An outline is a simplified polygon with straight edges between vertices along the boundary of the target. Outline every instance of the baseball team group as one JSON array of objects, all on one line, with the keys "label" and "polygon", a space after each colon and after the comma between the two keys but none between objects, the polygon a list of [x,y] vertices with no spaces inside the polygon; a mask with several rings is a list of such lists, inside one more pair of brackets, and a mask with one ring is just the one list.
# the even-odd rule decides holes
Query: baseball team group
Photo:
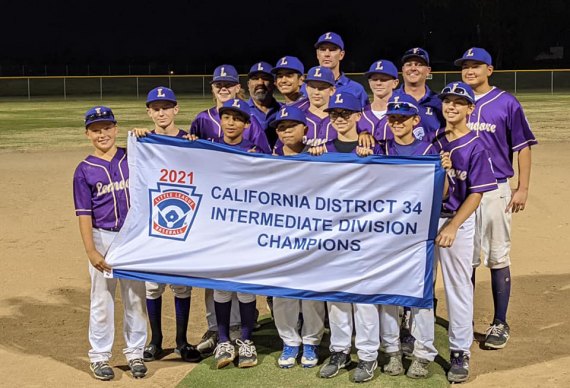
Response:
[{"label": "baseball team group", "polygon": [[[254,63],[247,76],[247,87],[250,98],[246,100],[236,69],[227,63],[216,68],[210,83],[215,106],[198,114],[187,131],[178,128],[174,120],[180,109],[174,92],[169,87],[156,87],[147,94],[146,107],[154,129],[133,128],[130,135],[140,137],[150,134],[177,137],[193,141],[212,141],[247,152],[258,152],[286,158],[297,154],[354,153],[363,158],[373,155],[398,156],[439,155],[446,173],[435,253],[435,269],[441,271],[448,314],[450,363],[446,378],[455,384],[469,379],[473,326],[475,272],[482,262],[490,271],[495,315],[485,335],[485,349],[504,349],[510,336],[507,314],[511,288],[510,259],[512,214],[526,209],[531,167],[531,147],[537,143],[517,98],[489,83],[494,70],[491,56],[484,48],[472,47],[454,62],[461,70],[462,81],[452,82],[437,94],[425,85],[431,70],[428,52],[418,47],[405,51],[399,66],[383,58],[372,63],[366,73],[372,100],[361,84],[350,79],[339,69],[346,52],[341,36],[331,31],[320,36],[314,46],[319,65],[306,70],[299,58],[284,55],[274,66],[266,62]],[[73,180],[74,200],[81,235],[88,258],[91,287],[89,331],[91,371],[96,379],[109,380],[115,376],[109,363],[114,336],[114,295],[118,284],[124,307],[125,354],[132,376],[139,379],[147,374],[146,362],[155,362],[164,356],[161,320],[165,284],[110,278],[103,274],[112,270],[105,260],[107,249],[122,226],[130,206],[127,152],[116,144],[118,133],[117,120],[110,107],[96,106],[85,113],[85,133],[94,151],[78,164]],[[374,379],[380,349],[389,361],[381,367],[383,373],[418,379],[428,377],[437,353],[434,343],[436,310],[416,307],[287,299],[266,297],[283,346],[276,368],[320,367],[319,376],[330,379],[351,364],[352,337],[359,358],[351,378],[356,384]],[[205,290],[207,331],[196,346],[189,344],[187,338],[192,287],[172,284],[176,322],[176,352],[184,360],[192,363],[213,355],[218,370],[234,363],[241,368],[255,367],[258,361],[252,334],[257,326],[256,295],[216,290]],[[330,330],[330,357],[319,363],[320,344],[325,330]],[[411,356],[411,365],[405,370],[402,358]],[[513,163],[513,153],[517,153],[517,179]],[[273,96],[276,88],[282,97],[281,103]]]}]

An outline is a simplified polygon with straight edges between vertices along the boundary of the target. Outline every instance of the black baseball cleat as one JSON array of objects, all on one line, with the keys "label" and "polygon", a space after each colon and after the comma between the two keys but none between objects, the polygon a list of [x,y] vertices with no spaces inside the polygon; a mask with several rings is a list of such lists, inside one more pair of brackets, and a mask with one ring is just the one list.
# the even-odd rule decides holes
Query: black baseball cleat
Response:
[{"label": "black baseball cleat", "polygon": [[183,360],[187,362],[196,363],[200,362],[202,358],[201,353],[194,346],[189,344],[184,345],[175,349],[175,353],[179,355],[182,359]]}]

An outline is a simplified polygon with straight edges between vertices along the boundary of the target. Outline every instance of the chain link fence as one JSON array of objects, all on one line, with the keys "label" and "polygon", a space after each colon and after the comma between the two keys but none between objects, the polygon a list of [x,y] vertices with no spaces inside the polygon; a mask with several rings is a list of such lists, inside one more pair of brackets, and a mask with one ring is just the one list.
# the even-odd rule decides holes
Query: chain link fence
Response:
[{"label": "chain link fence", "polygon": [[[158,86],[167,86],[175,90],[177,94],[193,96],[199,98],[209,96],[211,75],[173,75],[89,76],[56,76],[0,77],[0,97],[4,99],[20,99],[53,98],[69,99],[84,98],[108,98],[117,97],[144,98],[149,90]],[[492,78],[492,84],[511,93],[570,93],[570,69],[560,69],[556,70],[536,70],[494,71]],[[432,89],[437,91],[442,89],[447,83],[461,79],[461,72],[433,72],[428,81],[428,86]],[[349,77],[367,87],[367,80],[363,73],[348,73]],[[245,87],[246,76],[242,75],[242,83]]]}]

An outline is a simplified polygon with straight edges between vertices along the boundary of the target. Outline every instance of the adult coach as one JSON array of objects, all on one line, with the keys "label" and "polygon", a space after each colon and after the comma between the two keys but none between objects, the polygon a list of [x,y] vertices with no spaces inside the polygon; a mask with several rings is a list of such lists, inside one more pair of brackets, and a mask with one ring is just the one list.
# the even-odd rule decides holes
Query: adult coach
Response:
[{"label": "adult coach", "polygon": [[275,88],[274,79],[274,75],[272,72],[272,66],[266,62],[259,62],[250,67],[247,84],[250,97],[247,103],[249,104],[251,114],[258,120],[266,134],[271,148],[275,145],[277,138],[275,131],[271,129],[268,131],[269,125],[275,118],[281,106],[281,104],[274,98],[273,93]]},{"label": "adult coach", "polygon": [[431,71],[429,55],[427,51],[419,47],[407,50],[401,58],[402,68],[403,86],[394,92],[394,94],[403,93],[410,95],[416,99],[419,105],[420,125],[414,129],[414,136],[421,140],[424,136],[434,132],[445,126],[445,121],[442,114],[441,101],[436,93],[430,90],[426,83],[426,81]]},{"label": "adult coach", "polygon": [[[473,263],[473,282],[475,278],[475,268],[480,265],[482,255],[485,264],[491,271],[491,278],[494,306],[494,319],[485,337],[485,347],[499,349],[505,347],[510,335],[506,315],[510,297],[511,281],[510,269],[511,223],[512,214],[525,210],[529,187],[531,166],[531,146],[537,144],[519,101],[513,96],[505,91],[490,85],[489,80],[493,72],[492,59],[490,54],[482,48],[473,47],[468,50],[454,63],[462,68],[462,80],[472,87],[475,93],[477,103],[475,109],[469,118],[468,127],[482,139],[490,154],[495,175],[499,185],[498,189],[484,194],[480,205],[476,212],[476,227]],[[508,180],[514,176],[512,163],[514,151],[518,153],[518,181],[516,189],[511,190]]]},{"label": "adult coach", "polygon": [[335,89],[338,91],[342,90],[348,92],[357,97],[360,101],[363,107],[369,104],[368,96],[363,86],[357,82],[350,79],[340,70],[340,63],[345,56],[344,43],[340,35],[333,32],[327,32],[319,37],[314,46],[316,49],[316,55],[320,66],[328,68],[333,72],[335,80]]}]

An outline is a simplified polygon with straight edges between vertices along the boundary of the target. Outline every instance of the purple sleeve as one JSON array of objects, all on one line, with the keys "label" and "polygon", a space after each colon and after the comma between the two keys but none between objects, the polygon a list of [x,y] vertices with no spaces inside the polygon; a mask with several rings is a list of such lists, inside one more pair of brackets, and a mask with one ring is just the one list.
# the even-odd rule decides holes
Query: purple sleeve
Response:
[{"label": "purple sleeve", "polygon": [[507,119],[507,125],[510,132],[512,148],[513,151],[519,151],[527,147],[537,144],[537,142],[532,132],[522,107],[518,101],[513,96],[513,100],[510,107],[511,111]]},{"label": "purple sleeve", "polygon": [[358,133],[365,132],[372,134],[374,133],[374,122],[368,116],[369,113],[365,110],[362,114],[361,118],[358,122],[357,125],[357,131]]},{"label": "purple sleeve", "polygon": [[485,149],[479,149],[471,154],[470,163],[468,174],[467,189],[469,193],[481,193],[494,190],[498,188],[495,176],[492,167],[491,158],[489,152]]},{"label": "purple sleeve", "polygon": [[257,146],[261,152],[267,154],[271,154],[271,149],[265,132],[255,117],[252,117],[251,122],[251,126],[247,129],[247,133],[244,137],[246,138]]},{"label": "purple sleeve", "polygon": [[202,139],[203,138],[201,129],[204,124],[203,121],[203,112],[200,112],[191,124],[189,131],[189,133],[197,136]]},{"label": "purple sleeve", "polygon": [[77,216],[85,215],[92,216],[93,212],[92,211],[91,190],[87,182],[80,164],[77,168],[74,175],[73,182],[73,194],[75,207],[75,211]]}]

